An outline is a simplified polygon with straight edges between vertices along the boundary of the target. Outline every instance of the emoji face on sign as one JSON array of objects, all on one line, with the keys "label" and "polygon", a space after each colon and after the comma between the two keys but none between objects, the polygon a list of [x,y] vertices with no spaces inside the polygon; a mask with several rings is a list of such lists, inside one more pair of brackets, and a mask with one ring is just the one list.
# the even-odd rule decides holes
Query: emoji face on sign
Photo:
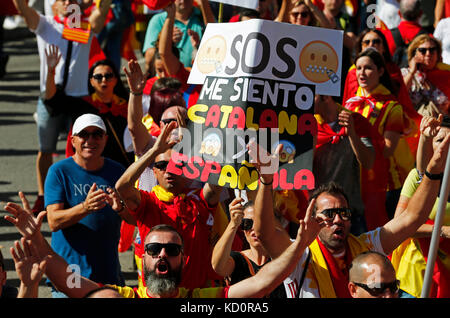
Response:
[{"label": "emoji face on sign", "polygon": [[199,153],[202,154],[210,155],[214,157],[216,157],[221,149],[221,141],[220,137],[216,134],[212,133],[207,136],[204,139],[201,144],[201,148]]},{"label": "emoji face on sign", "polygon": [[218,74],[221,70],[221,65],[225,58],[227,50],[227,47],[225,38],[219,35],[216,35],[207,40],[201,47],[198,52],[196,56],[196,60],[198,69],[201,73],[206,74],[216,71]]},{"label": "emoji face on sign", "polygon": [[322,41],[312,41],[303,48],[300,55],[299,62],[300,68],[305,78],[315,83],[323,83],[331,79],[330,74],[335,74],[339,64],[338,57],[334,49],[328,44]]}]

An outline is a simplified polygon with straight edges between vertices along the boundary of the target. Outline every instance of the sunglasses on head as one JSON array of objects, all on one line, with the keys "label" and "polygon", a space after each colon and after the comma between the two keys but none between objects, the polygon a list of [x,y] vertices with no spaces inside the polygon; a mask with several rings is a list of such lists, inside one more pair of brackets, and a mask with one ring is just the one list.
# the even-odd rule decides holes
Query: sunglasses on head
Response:
[{"label": "sunglasses on head", "polygon": [[433,47],[429,48],[417,48],[417,52],[418,51],[423,55],[425,55],[427,51],[429,51],[431,55],[432,54],[437,51],[437,47]]},{"label": "sunglasses on head", "polygon": [[305,18],[309,16],[309,13],[305,11],[301,12],[291,12],[291,15],[295,18],[296,18],[300,15],[301,18]]},{"label": "sunglasses on head", "polygon": [[398,292],[399,288],[399,280],[395,280],[395,281],[387,283],[382,283],[374,284],[378,287],[370,287],[366,284],[353,282],[355,285],[360,287],[367,291],[370,294],[375,297],[377,297],[383,294],[389,289],[390,293],[394,294]]},{"label": "sunglasses on head", "polygon": [[159,161],[154,163],[154,167],[158,169],[158,170],[162,170],[162,171],[166,170],[166,169],[168,165],[169,161]]},{"label": "sunglasses on head", "polygon": [[381,39],[366,39],[368,40],[363,40],[362,43],[367,46],[368,45],[371,43],[375,45],[377,45],[381,44]]},{"label": "sunglasses on head", "polygon": [[158,256],[163,248],[165,249],[165,253],[169,256],[177,256],[181,253],[182,249],[182,246],[178,244],[174,243],[147,243],[145,246],[145,252],[150,256],[155,257],[153,256]]},{"label": "sunglasses on head", "polygon": [[329,208],[331,209],[326,209],[320,212],[319,212],[327,217],[327,219],[333,220],[337,214],[345,221],[347,221],[351,219],[351,217],[352,213],[350,208]]},{"label": "sunglasses on head", "polygon": [[97,74],[92,75],[92,79],[93,78],[99,82],[101,82],[103,79],[104,78],[108,81],[115,77],[113,73],[110,73],[102,74],[99,73]]},{"label": "sunglasses on head", "polygon": [[77,134],[75,135],[83,139],[84,139],[88,140],[91,135],[94,139],[101,139],[104,135],[105,134],[104,131],[100,130],[96,130],[92,132],[87,132],[89,131],[82,130]]},{"label": "sunglasses on head", "polygon": [[253,219],[245,218],[243,218],[241,224],[241,229],[245,231],[251,230],[253,227]]}]

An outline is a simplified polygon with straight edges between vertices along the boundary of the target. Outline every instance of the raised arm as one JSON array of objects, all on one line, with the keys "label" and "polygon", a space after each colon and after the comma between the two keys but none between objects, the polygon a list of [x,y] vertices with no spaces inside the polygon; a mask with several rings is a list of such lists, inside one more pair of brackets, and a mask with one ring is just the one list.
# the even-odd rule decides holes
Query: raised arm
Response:
[{"label": "raised arm", "polygon": [[39,23],[40,17],[38,13],[32,8],[28,6],[28,1],[26,0],[13,0],[15,6],[21,16],[24,17],[25,23],[26,23],[28,28],[32,30],[36,29]]},{"label": "raised arm", "polygon": [[[40,212],[36,218],[32,212],[27,199],[22,192],[19,192],[23,207],[13,202],[8,202],[4,209],[13,216],[6,215],[5,219],[14,225],[23,237],[30,248],[28,251],[29,257],[33,259],[34,272],[38,276],[32,276],[37,279],[41,271],[45,269],[45,273],[59,291],[63,292],[70,297],[82,297],[91,290],[98,288],[98,284],[84,277],[78,276],[70,271],[68,271],[68,264],[63,258],[53,251],[49,244],[40,231],[43,220],[48,212],[44,211]],[[31,296],[37,292],[31,287],[24,295]],[[34,267],[39,263],[39,268]],[[74,281],[77,285],[71,285]]]},{"label": "raised arm", "polygon": [[128,111],[127,115],[128,127],[131,137],[134,151],[138,156],[142,155],[144,151],[153,140],[152,136],[150,135],[142,121],[143,116],[142,103],[142,96],[145,85],[145,77],[137,61],[131,59],[128,63],[129,70],[128,72],[125,66],[123,69],[126,75],[128,84],[130,89],[130,95],[128,105]]},{"label": "raised arm", "polygon": [[[402,242],[409,237],[412,237],[420,226],[425,223],[432,208],[436,200],[439,191],[441,180],[434,180],[425,175],[421,183],[409,201],[405,211],[390,221],[381,228],[380,239],[385,254],[389,254]],[[438,175],[444,171],[450,143],[450,134],[447,134],[444,140],[436,150],[427,166],[426,171],[430,174]]]},{"label": "raised arm", "polygon": [[46,83],[45,99],[47,100],[52,98],[56,93],[57,90],[55,82],[55,69],[61,58],[61,54],[59,53],[59,49],[56,45],[51,45],[45,49],[45,53],[48,67]]},{"label": "raised arm", "polygon": [[[256,161],[255,165],[260,173],[260,177],[254,207],[254,229],[255,233],[260,239],[264,247],[272,258],[278,257],[291,243],[288,233],[283,229],[277,226],[274,213],[273,204],[273,174],[261,174],[262,165],[258,155],[264,150],[257,145],[252,144],[249,148],[249,154],[254,161]],[[276,157],[281,149],[279,146],[275,153]]]},{"label": "raised arm", "polygon": [[100,33],[104,26],[106,19],[107,14],[110,8],[110,6],[112,2],[112,0],[97,0],[96,3],[96,8],[94,9],[89,17],[89,22],[91,26],[91,30],[96,34]]},{"label": "raised arm", "polygon": [[159,154],[163,153],[172,147],[177,141],[168,140],[172,131],[176,126],[176,122],[172,122],[164,126],[154,145],[138,160],[131,164],[116,183],[115,187],[125,204],[129,209],[134,210],[140,205],[141,196],[139,190],[135,188],[135,183],[145,169],[147,167],[154,163],[155,159]]},{"label": "raised arm", "polygon": [[416,157],[416,166],[418,171],[422,174],[424,173],[426,166],[430,160],[433,154],[433,138],[438,134],[440,125],[441,125],[443,119],[443,115],[441,113],[438,118],[428,116],[424,116],[421,121],[420,128],[420,134],[417,152]]},{"label": "raised arm", "polygon": [[300,259],[306,247],[308,247],[317,236],[321,227],[313,216],[313,209],[311,205],[307,211],[304,219],[299,221],[299,227],[295,241],[289,245],[281,255],[263,266],[257,274],[249,278],[239,282],[231,286],[228,293],[228,298],[262,297],[270,293],[293,271]]},{"label": "raised arm", "polygon": [[235,263],[233,258],[230,255],[234,238],[243,218],[244,214],[244,210],[241,204],[243,200],[242,198],[235,198],[229,205],[230,220],[228,225],[224,232],[214,247],[212,255],[212,266],[216,273],[224,277],[230,276],[233,272],[235,267]]},{"label": "raised arm", "polygon": [[215,18],[208,0],[199,0],[195,1],[197,2],[202,14],[203,19],[205,26],[205,28],[208,23],[212,23],[216,22]]},{"label": "raised arm", "polygon": [[160,33],[159,45],[158,50],[161,58],[164,64],[165,68],[169,75],[173,75],[177,74],[179,69],[182,65],[178,58],[174,54],[172,50],[173,41],[172,39],[175,17],[175,4],[171,2],[165,9],[167,16]]}]

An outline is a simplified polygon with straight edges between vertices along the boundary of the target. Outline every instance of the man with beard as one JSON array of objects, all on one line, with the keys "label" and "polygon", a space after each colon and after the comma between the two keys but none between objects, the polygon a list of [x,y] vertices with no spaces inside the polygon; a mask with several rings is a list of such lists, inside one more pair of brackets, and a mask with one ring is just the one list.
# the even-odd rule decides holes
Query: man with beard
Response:
[{"label": "man with beard", "polygon": [[[406,239],[412,236],[425,221],[436,200],[442,178],[450,142],[450,133],[441,144],[427,165],[425,177],[412,197],[404,212],[381,227],[369,232],[364,233],[357,237],[349,233],[351,225],[351,210],[345,193],[339,186],[333,183],[322,185],[311,194],[310,201],[314,206],[314,215],[325,223],[317,238],[306,250],[296,268],[284,282],[289,297],[351,298],[348,288],[348,268],[352,260],[361,253],[367,250],[373,250],[388,255]],[[261,185],[258,189],[255,204],[254,229],[272,258],[277,257],[292,243],[286,232],[275,227],[273,216],[272,188],[273,174],[260,174]],[[261,166],[260,162],[256,161],[257,168]],[[249,154],[255,159],[254,152]]]},{"label": "man with beard", "polygon": [[[253,276],[230,286],[222,287],[187,289],[179,286],[182,277],[182,269],[187,257],[183,251],[183,240],[181,235],[172,227],[168,225],[159,225],[151,229],[145,239],[145,253],[143,259],[145,276],[148,280],[147,287],[134,288],[106,285],[115,288],[124,298],[229,298],[262,297],[275,289],[294,268],[298,262],[304,250],[316,238],[321,226],[313,216],[313,209],[310,204],[303,220],[300,220],[296,238],[288,248],[277,258],[266,264]],[[59,290],[72,298],[85,297],[100,288],[99,284],[82,276],[67,270],[69,265],[65,260],[53,251],[40,230],[42,222],[48,212],[43,211],[35,218],[26,199],[22,194],[21,198],[24,208],[17,204],[10,202],[4,208],[15,217],[5,215],[5,219],[14,224],[23,237],[22,242],[27,241],[27,255],[35,260],[33,266],[37,265],[46,259],[45,274]],[[19,242],[16,242],[16,249],[20,247]],[[107,297],[117,297],[116,293]],[[27,286],[27,288],[35,288],[38,286]]]},{"label": "man with beard", "polygon": [[[182,126],[180,114],[178,121],[172,121],[164,125],[158,138],[150,149],[135,162],[131,164],[117,182],[115,186],[121,198],[129,209],[131,215],[135,220],[141,238],[145,238],[152,227],[159,224],[168,224],[175,228],[181,235],[184,241],[184,254],[188,256],[183,275],[181,286],[191,289],[198,287],[210,286],[211,281],[223,279],[212,270],[211,259],[212,250],[209,239],[214,223],[214,213],[220,200],[221,187],[207,183],[202,188],[192,189],[190,185],[192,181],[180,175],[167,172],[167,166],[171,160],[172,148],[178,141],[172,134],[178,125],[179,121]],[[143,172],[148,166],[152,167],[158,183],[150,192],[138,189],[134,185]]]}]

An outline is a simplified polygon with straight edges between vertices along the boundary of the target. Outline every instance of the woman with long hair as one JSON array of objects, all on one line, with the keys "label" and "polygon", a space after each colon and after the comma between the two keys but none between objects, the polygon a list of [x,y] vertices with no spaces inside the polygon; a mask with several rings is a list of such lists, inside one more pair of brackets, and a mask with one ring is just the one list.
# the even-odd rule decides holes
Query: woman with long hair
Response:
[{"label": "woman with long hair", "polygon": [[[414,157],[405,139],[412,121],[403,110],[402,106],[392,92],[393,86],[386,68],[383,56],[374,48],[367,48],[358,55],[355,60],[356,70],[356,77],[359,85],[355,96],[345,102],[345,108],[359,113],[366,117],[372,125],[384,139],[384,147],[381,154],[377,154],[376,167],[378,164],[378,173],[368,173],[366,177],[380,180],[379,188],[375,189],[377,193],[385,186],[385,209],[388,219],[392,219],[395,211],[402,185],[409,172],[414,165]],[[387,220],[384,215],[379,218],[373,220],[373,224],[367,224],[369,230],[374,225],[383,225]],[[374,193],[368,193],[362,193],[366,199],[365,203],[373,201]],[[383,186],[382,177],[383,170],[387,173],[387,183]],[[380,198],[373,204],[383,211],[382,206],[379,205]]]}]

